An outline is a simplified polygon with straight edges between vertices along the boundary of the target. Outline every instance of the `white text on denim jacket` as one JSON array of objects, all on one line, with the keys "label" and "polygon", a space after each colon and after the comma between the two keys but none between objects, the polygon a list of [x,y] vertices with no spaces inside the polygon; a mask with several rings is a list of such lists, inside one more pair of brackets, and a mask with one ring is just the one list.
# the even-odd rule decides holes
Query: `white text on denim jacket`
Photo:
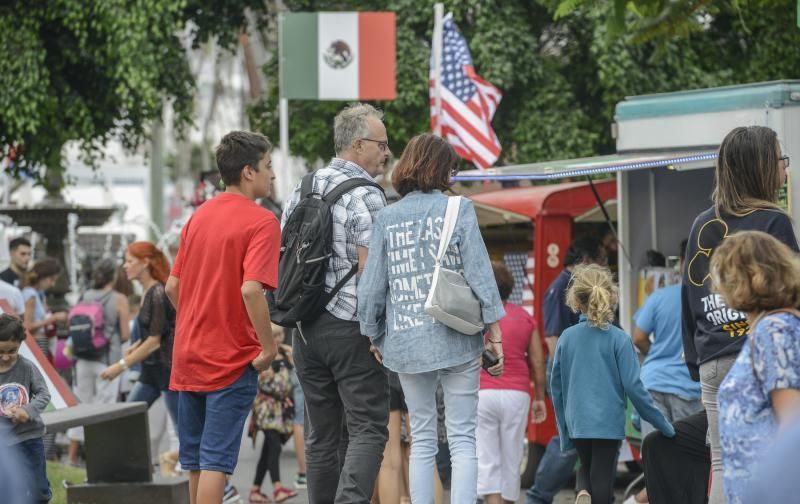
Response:
[{"label": "white text on denim jacket", "polygon": [[[392,318],[393,330],[398,331],[433,323],[433,319],[423,313],[423,306],[431,285],[443,221],[442,217],[429,217],[419,220],[410,220],[386,226],[388,264],[391,300],[394,305],[394,313]],[[442,261],[442,267],[463,273],[460,255],[457,247],[451,243]]]}]

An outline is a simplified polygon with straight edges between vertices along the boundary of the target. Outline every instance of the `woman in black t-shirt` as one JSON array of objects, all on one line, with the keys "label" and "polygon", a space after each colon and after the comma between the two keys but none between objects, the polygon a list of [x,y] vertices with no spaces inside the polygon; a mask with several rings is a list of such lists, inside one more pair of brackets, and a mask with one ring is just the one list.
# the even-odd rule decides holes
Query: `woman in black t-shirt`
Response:
[{"label": "woman in black t-shirt", "polygon": [[757,230],[770,234],[798,252],[798,245],[790,217],[777,205],[779,189],[785,184],[789,157],[782,155],[776,132],[769,128],[760,126],[734,128],[722,141],[715,170],[715,185],[712,197],[714,205],[700,214],[694,221],[687,246],[681,293],[682,299],[683,337],[686,362],[693,379],[701,381],[702,397],[708,418],[713,474],[709,504],[724,504],[722,462],[720,449],[717,394],[719,386],[737,357],[745,339],[749,328],[745,314],[729,308],[722,297],[712,292],[709,264],[712,254],[725,238],[738,231]]},{"label": "woman in black t-shirt", "polygon": [[106,379],[112,380],[133,364],[142,363],[142,369],[138,381],[127,398],[128,402],[144,401],[150,406],[163,394],[169,415],[174,425],[177,425],[178,394],[169,390],[170,373],[175,325],[175,311],[165,293],[164,285],[169,275],[169,264],[163,253],[151,243],[146,241],[139,241],[129,245],[126,251],[124,269],[129,280],[137,280],[142,286],[144,293],[138,318],[141,339],[130,348],[122,359],[106,368],[102,375]]}]

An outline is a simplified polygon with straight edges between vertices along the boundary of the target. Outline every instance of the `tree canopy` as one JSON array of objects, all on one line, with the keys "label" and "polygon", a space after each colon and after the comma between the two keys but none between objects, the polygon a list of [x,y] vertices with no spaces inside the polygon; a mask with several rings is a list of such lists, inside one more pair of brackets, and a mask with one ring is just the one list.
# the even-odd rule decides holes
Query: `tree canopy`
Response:
[{"label": "tree canopy", "polygon": [[[555,0],[487,2],[480,0],[444,1],[468,42],[478,74],[502,90],[504,96],[492,123],[504,149],[499,165],[602,154],[615,151],[610,131],[616,102],[632,95],[800,77],[800,60],[794,56],[800,44],[800,33],[787,11],[793,8],[784,1],[759,1],[717,2],[688,11],[673,7],[686,16],[703,16],[698,29],[659,32],[656,36],[633,39],[615,28],[620,2],[585,1],[559,2]],[[433,20],[433,1],[403,0],[375,1],[339,1],[285,0],[286,7],[292,11],[353,10],[389,10],[397,12],[397,100],[375,103],[386,112],[385,121],[394,153],[398,156],[411,136],[429,130],[428,88],[427,83]],[[343,102],[290,101],[290,150],[311,162],[333,156],[332,121]],[[274,86],[251,111],[251,123],[277,140],[278,128],[278,89]],[[660,16],[659,5],[710,3],[685,1],[639,0],[630,3],[639,13],[623,11],[631,30]],[[265,67],[267,77],[277,84],[277,58]]]},{"label": "tree canopy", "polygon": [[231,47],[238,41],[237,33],[245,23],[245,9],[252,9],[258,20],[267,10],[267,4],[261,0],[181,0],[106,0],[102,1],[62,0],[10,0],[0,5],[0,48],[5,57],[0,60],[0,142],[4,155],[15,154],[15,168],[40,177],[45,167],[60,173],[62,147],[66,141],[76,140],[81,142],[84,153],[90,160],[102,152],[102,145],[113,136],[118,136],[126,147],[133,148],[145,138],[149,124],[161,116],[163,102],[171,103],[178,129],[192,122],[194,81],[187,62],[186,49],[214,37],[224,46]]},{"label": "tree canopy", "polygon": [[[444,1],[468,42],[478,73],[505,93],[493,123],[503,147],[500,165],[606,153],[615,150],[610,130],[615,104],[629,95],[800,77],[800,60],[795,56],[800,42],[793,3],[784,0],[640,0],[607,2],[596,0],[510,0],[496,3],[483,0]],[[163,103],[171,104],[178,129],[193,122],[194,80],[186,59],[186,48],[214,38],[225,48],[235,47],[241,27],[271,32],[265,39],[274,40],[275,0],[107,0],[99,3],[76,0],[9,0],[0,4],[0,47],[6,56],[0,62],[0,147],[4,156],[15,150],[15,168],[40,176],[46,166],[59,173],[63,143],[77,139],[90,160],[101,153],[103,144],[115,135],[130,149],[142,143],[153,120],[161,117]],[[289,11],[354,10],[389,10],[397,13],[397,100],[375,103],[384,110],[392,147],[398,156],[411,136],[429,130],[428,75],[434,0],[283,0]],[[333,156],[332,121],[343,102],[291,101],[290,106],[290,150],[310,163]],[[251,126],[278,140],[277,57],[263,67],[269,91],[250,109]],[[275,56],[275,46],[266,48]]]}]

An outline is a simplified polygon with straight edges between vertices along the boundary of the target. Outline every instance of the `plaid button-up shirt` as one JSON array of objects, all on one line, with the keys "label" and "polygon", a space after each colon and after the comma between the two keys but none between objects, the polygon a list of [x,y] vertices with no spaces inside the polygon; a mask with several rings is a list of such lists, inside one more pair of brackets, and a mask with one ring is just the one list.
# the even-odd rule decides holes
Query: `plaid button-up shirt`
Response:
[{"label": "plaid button-up shirt", "polygon": [[[362,186],[345,193],[332,207],[333,227],[333,253],[328,266],[325,283],[325,292],[330,292],[358,261],[357,246],[369,247],[374,218],[379,211],[386,206],[386,200],[382,191],[372,186]],[[324,196],[340,183],[355,177],[360,177],[373,181],[372,177],[362,168],[356,164],[339,158],[334,158],[327,167],[317,171],[314,178],[313,191]],[[326,306],[327,311],[339,319],[353,321],[357,321],[357,288],[358,274],[348,281]],[[299,182],[286,204],[282,219],[283,227],[301,199]]]}]

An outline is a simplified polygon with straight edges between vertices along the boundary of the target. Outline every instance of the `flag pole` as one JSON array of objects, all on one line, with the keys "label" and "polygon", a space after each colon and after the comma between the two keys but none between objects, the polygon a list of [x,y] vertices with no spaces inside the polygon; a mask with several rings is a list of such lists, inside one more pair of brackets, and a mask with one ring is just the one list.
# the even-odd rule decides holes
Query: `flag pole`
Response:
[{"label": "flag pole", "polygon": [[442,3],[436,3],[434,7],[434,25],[432,49],[433,53],[434,79],[434,96],[436,124],[434,132],[437,136],[442,136],[441,129],[442,118],[441,87],[443,40],[443,12],[444,8]]},{"label": "flag pole", "polygon": [[281,189],[276,196],[281,199],[288,199],[288,194],[282,189],[287,188],[286,191],[292,190],[288,179],[290,174],[289,163],[289,119],[288,98],[284,97],[284,86],[283,82],[284,76],[284,58],[282,50],[283,38],[283,28],[284,14],[280,14],[278,21],[279,43],[279,130],[281,159],[280,168],[280,172],[277,176],[277,186]]}]

